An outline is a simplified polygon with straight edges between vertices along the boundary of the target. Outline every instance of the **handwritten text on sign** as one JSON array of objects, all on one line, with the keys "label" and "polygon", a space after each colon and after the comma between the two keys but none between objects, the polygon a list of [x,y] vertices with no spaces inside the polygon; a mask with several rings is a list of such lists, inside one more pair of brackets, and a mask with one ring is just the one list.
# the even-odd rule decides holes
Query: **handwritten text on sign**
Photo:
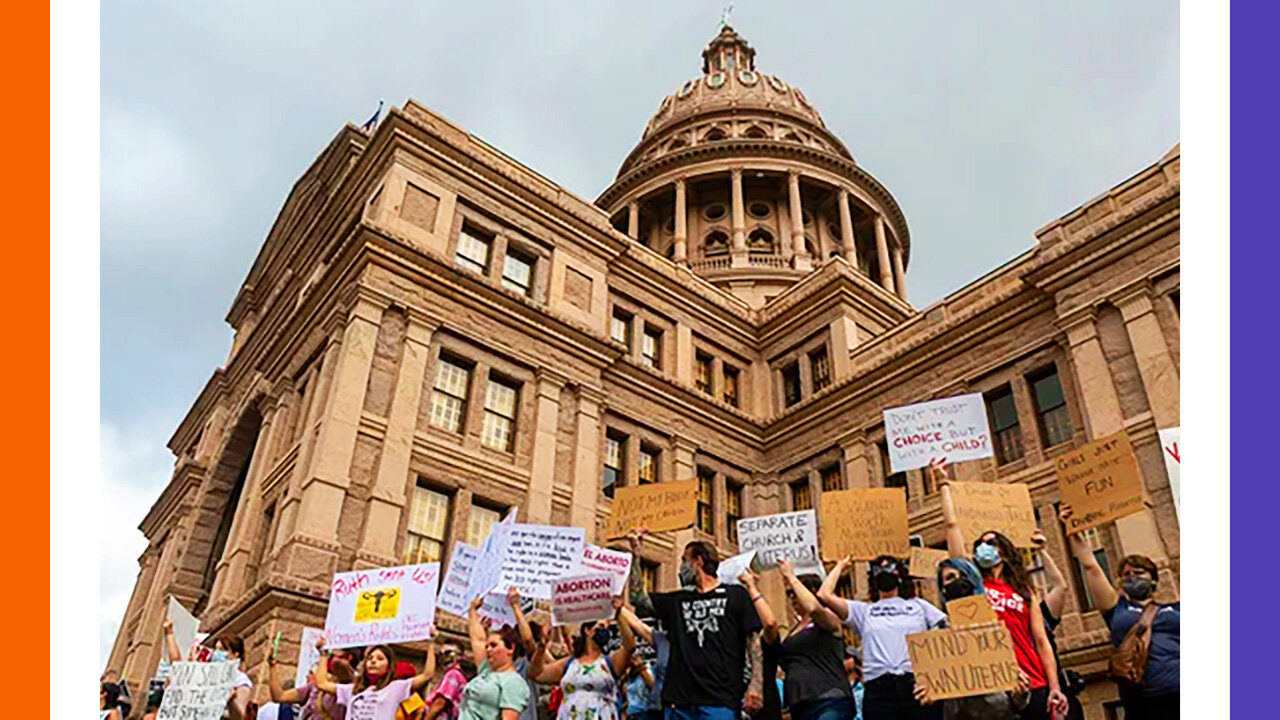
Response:
[{"label": "handwritten text on sign", "polygon": [[437,605],[440,609],[463,618],[467,617],[469,603],[473,597],[468,592],[472,571],[480,553],[478,548],[458,540],[454,545],[450,557],[450,563],[441,586]]},{"label": "handwritten text on sign", "polygon": [[950,491],[959,526],[966,543],[970,543],[988,531],[996,531],[1006,535],[1017,547],[1032,547],[1031,537],[1036,529],[1035,517],[1027,485],[1019,483],[952,482]]},{"label": "handwritten text on sign", "polygon": [[439,578],[439,563],[381,568],[334,574],[325,629],[327,645],[334,648],[408,642],[426,639],[434,619]]},{"label": "handwritten text on sign", "polygon": [[1159,430],[1159,436],[1175,507],[1175,514],[1180,515],[1180,426]]},{"label": "handwritten text on sign", "polygon": [[585,540],[584,528],[523,524],[500,525],[495,531],[499,533],[502,553],[500,581],[495,589],[504,592],[514,585],[524,598],[552,599],[552,581],[580,568]]},{"label": "handwritten text on sign", "polygon": [[975,393],[883,410],[887,447],[893,473],[902,472],[927,466],[931,461],[945,459],[950,463],[991,457],[993,453],[983,396]]},{"label": "handwritten text on sign", "polygon": [[901,488],[868,488],[828,492],[822,495],[821,516],[822,552],[824,560],[838,560],[848,555],[857,560],[869,560],[884,554],[902,557],[909,551],[909,545],[905,491]]},{"label": "handwritten text on sign", "polygon": [[795,567],[797,572],[822,570],[817,548],[818,540],[816,513],[812,510],[800,511],[738,520],[737,525],[740,552],[756,551],[762,569],[774,568],[779,560],[789,560]]},{"label": "handwritten text on sign", "polygon": [[699,486],[697,479],[666,483],[654,483],[618,489],[612,504],[605,537],[611,539],[623,537],[634,528],[645,527],[651,532],[683,529],[693,525],[696,518],[696,509]]},{"label": "handwritten text on sign", "polygon": [[911,577],[934,579],[939,565],[943,560],[949,559],[949,553],[945,550],[912,546],[908,560],[909,572]]},{"label": "handwritten text on sign", "polygon": [[1055,459],[1056,474],[1062,501],[1070,505],[1073,512],[1066,529],[1068,533],[1077,533],[1122,517],[1139,512],[1143,509],[1144,497],[1141,474],[1127,432],[1123,431],[1092,442]]},{"label": "handwritten text on sign", "polygon": [[1015,689],[1019,678],[1019,668],[1013,652],[1008,631],[1002,624],[990,624],[965,628],[930,631],[905,636],[916,682],[925,688],[929,699],[936,702],[943,699],[973,696]]},{"label": "handwritten text on sign", "polygon": [[621,594],[627,583],[633,558],[631,553],[602,548],[592,544],[586,544],[583,551],[581,569],[585,572],[603,572],[609,574],[612,578],[612,591],[614,595]]},{"label": "handwritten text on sign", "polygon": [[228,698],[236,677],[238,660],[230,660],[222,662],[174,662],[168,675],[169,684],[166,690],[157,716],[158,720],[220,720],[226,711]]},{"label": "handwritten text on sign", "polygon": [[307,675],[320,660],[320,652],[316,647],[316,643],[323,634],[323,630],[319,628],[303,627],[301,637],[299,655],[295,676],[295,687],[301,688],[307,681]]},{"label": "handwritten text on sign", "polygon": [[613,593],[611,576],[606,573],[592,573],[556,579],[552,586],[552,611],[553,625],[558,626],[576,624],[611,618],[615,613],[612,603]]}]

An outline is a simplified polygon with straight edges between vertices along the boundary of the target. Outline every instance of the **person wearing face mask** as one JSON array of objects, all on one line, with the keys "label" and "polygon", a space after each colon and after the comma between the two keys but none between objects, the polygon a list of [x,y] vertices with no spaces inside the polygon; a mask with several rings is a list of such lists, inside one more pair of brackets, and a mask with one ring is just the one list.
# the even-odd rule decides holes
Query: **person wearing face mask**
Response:
[{"label": "person wearing face mask", "polygon": [[[974,542],[972,559],[980,569],[985,593],[997,618],[1001,620],[1008,631],[1021,672],[1026,675],[1031,689],[1030,703],[1020,714],[1021,720],[1059,720],[1070,710],[1068,700],[1061,690],[1057,664],[1044,622],[1037,593],[1033,590],[1024,564],[1016,547],[1005,535],[995,531],[983,532]],[[949,554],[954,559],[965,559],[969,556],[955,511],[949,483],[943,482],[941,486],[941,500]]]},{"label": "person wearing face mask", "polygon": [[1063,669],[1055,636],[1056,628],[1060,625],[1066,603],[1067,593],[1067,583],[1052,554],[1045,548],[1047,540],[1043,532],[1037,528],[1031,539],[1040,556],[1045,574],[1046,590],[1040,602],[1040,608],[1044,621],[1047,636],[1052,648],[1059,675],[1059,684],[1069,703],[1069,707],[1065,720],[1084,720],[1083,708],[1077,696],[1085,684],[1077,671]]},{"label": "person wearing face mask", "polygon": [[[230,720],[242,720],[247,716],[253,687],[253,683],[241,666],[243,662],[243,642],[239,637],[232,635],[216,637],[213,642],[210,662],[236,661],[236,678],[226,705]],[[166,619],[162,626],[165,637],[165,643],[170,663],[180,662],[183,658],[174,633],[172,621]]]},{"label": "person wearing face mask", "polygon": [[[1110,582],[1082,533],[1067,535],[1069,545],[1080,566],[1085,584],[1108,627],[1114,645],[1119,646],[1133,627],[1149,615],[1150,631],[1148,662],[1141,685],[1121,685],[1121,700],[1124,707],[1126,720],[1177,720],[1180,711],[1180,603],[1162,604],[1154,601],[1158,580],[1158,568],[1151,559],[1140,555],[1130,555],[1123,558],[1117,568],[1120,585],[1120,593]],[[1064,503],[1060,509],[1060,519],[1066,527],[1073,510]]]},{"label": "person wearing face mask", "polygon": [[778,569],[787,586],[787,595],[792,614],[791,631],[780,641],[775,630],[772,637],[766,631],[765,642],[772,640],[781,647],[780,664],[785,673],[783,698],[792,720],[846,720],[855,716],[856,710],[853,694],[843,663],[845,647],[841,629],[841,618],[820,603],[813,593],[819,589],[819,584],[813,576],[798,577],[790,561],[779,560]]},{"label": "person wearing face mask", "polygon": [[423,673],[404,678],[396,678],[397,659],[394,652],[389,646],[379,645],[368,648],[353,683],[336,683],[329,675],[323,635],[316,645],[321,651],[321,658],[316,667],[315,685],[321,691],[335,695],[338,703],[346,707],[347,720],[395,720],[402,703],[424,687],[434,677],[436,665],[434,631],[432,627],[428,641],[425,667]]},{"label": "person wearing face mask", "polygon": [[[285,689],[275,671],[277,660],[275,653],[269,653],[267,660],[267,672],[266,683],[269,689],[272,702],[280,704],[296,705],[300,710],[298,716],[300,720],[344,720],[347,708],[338,702],[335,695],[320,691],[316,686],[314,668],[307,676],[307,682],[300,687]],[[330,676],[340,684],[354,682],[355,675],[352,665],[359,662],[349,650],[339,650],[323,661],[326,665]]]},{"label": "person wearing face mask", "polygon": [[486,598],[480,594],[470,604],[468,615],[468,632],[473,656],[478,663],[477,674],[465,687],[459,720],[518,720],[530,703],[537,700],[530,695],[528,683],[516,670],[514,663],[518,647],[516,632],[509,628],[489,632],[478,614]]},{"label": "person wearing face mask", "polygon": [[847,557],[836,563],[819,590],[816,598],[861,635],[864,663],[864,693],[862,711],[865,720],[934,720],[940,716],[940,709],[922,706],[914,696],[914,677],[906,640],[907,635],[942,627],[946,621],[946,615],[925,600],[915,597],[914,584],[910,581],[905,563],[895,557],[883,555],[870,562],[869,573],[871,602],[844,599],[835,594],[836,585],[853,560]]},{"label": "person wearing face mask", "polygon": [[426,698],[427,706],[426,720],[457,720],[467,680],[461,668],[461,650],[452,644],[441,647],[440,662],[444,669],[440,683],[433,688]]}]

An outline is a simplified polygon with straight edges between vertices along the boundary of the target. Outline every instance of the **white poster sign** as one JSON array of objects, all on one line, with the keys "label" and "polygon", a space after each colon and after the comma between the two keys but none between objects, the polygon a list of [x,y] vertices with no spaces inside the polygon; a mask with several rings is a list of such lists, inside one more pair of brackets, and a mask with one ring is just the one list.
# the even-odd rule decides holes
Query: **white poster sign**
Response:
[{"label": "white poster sign", "polygon": [[190,612],[173,597],[168,596],[167,619],[172,622],[174,635],[179,648],[184,653],[184,658],[188,657],[193,645],[197,642],[198,621]]},{"label": "white poster sign", "polygon": [[786,513],[753,518],[744,518],[737,521],[738,545],[740,552],[756,551],[762,569],[775,568],[779,560],[785,559],[793,564],[798,574],[814,573],[824,575],[818,549],[818,538],[816,514],[813,509],[803,511]]},{"label": "white poster sign", "polygon": [[439,562],[414,565],[354,571],[334,575],[325,627],[326,645],[332,648],[339,648],[425,640],[434,621],[439,574]]},{"label": "white poster sign", "polygon": [[308,672],[320,661],[320,652],[315,645],[323,634],[323,630],[319,628],[303,627],[301,636],[299,656],[295,677],[295,687],[300,688],[306,684]]},{"label": "white poster sign", "polygon": [[621,595],[627,584],[633,558],[631,553],[602,548],[588,543],[584,548],[581,564],[582,572],[602,572],[610,574],[613,579],[612,590],[614,595]]},{"label": "white poster sign", "polygon": [[450,557],[450,564],[442,582],[437,603],[438,608],[462,618],[466,618],[470,601],[474,596],[469,593],[470,582],[475,565],[480,555],[480,549],[458,540],[453,547]]},{"label": "white poster sign", "polygon": [[501,579],[501,564],[504,553],[503,536],[498,529],[514,524],[516,513],[512,509],[499,526],[493,527],[480,548],[479,558],[474,564],[468,585],[467,598],[468,602],[474,598],[492,591]]},{"label": "white poster sign", "polygon": [[227,710],[227,703],[231,689],[237,676],[239,660],[229,660],[221,662],[178,662],[173,664],[168,677],[169,681],[157,716],[158,720],[220,720]]},{"label": "white poster sign", "polygon": [[585,540],[584,528],[523,524],[512,524],[499,527],[496,531],[500,538],[499,544],[502,550],[500,578],[495,590],[505,593],[510,587],[516,587],[522,597],[551,600],[552,581],[579,571]]},{"label": "white poster sign", "polygon": [[1180,427],[1159,430],[1159,438],[1175,506],[1175,514],[1180,517]]},{"label": "white poster sign", "polygon": [[612,588],[613,577],[609,574],[601,572],[584,574],[558,578],[552,582],[552,621],[554,626],[571,625],[611,618],[616,614],[611,602],[614,595]]},{"label": "white poster sign", "polygon": [[892,472],[901,472],[928,466],[934,460],[950,463],[979,459],[994,456],[983,395],[975,393],[883,410],[886,438]]},{"label": "white poster sign", "polygon": [[752,561],[756,555],[756,551],[752,550],[720,561],[717,571],[717,578],[722,584],[731,585],[740,585],[738,578],[750,568]]}]

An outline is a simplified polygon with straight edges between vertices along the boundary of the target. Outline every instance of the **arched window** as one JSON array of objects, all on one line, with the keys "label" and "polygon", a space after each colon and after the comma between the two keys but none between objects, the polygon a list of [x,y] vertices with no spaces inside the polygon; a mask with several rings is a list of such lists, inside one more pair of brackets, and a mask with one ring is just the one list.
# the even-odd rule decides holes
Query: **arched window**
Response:
[{"label": "arched window", "polygon": [[753,125],[745,131],[743,135],[745,138],[756,139],[765,139],[769,136],[764,129],[757,125]]},{"label": "arched window", "polygon": [[711,256],[724,254],[729,251],[729,238],[724,232],[716,230],[710,233],[704,238],[703,247],[703,256]]},{"label": "arched window", "polygon": [[719,127],[713,127],[702,136],[702,140],[705,142],[712,142],[726,139],[727,135],[723,129]]},{"label": "arched window", "polygon": [[787,141],[800,143],[801,139],[794,131],[789,131],[783,136],[782,140]]},{"label": "arched window", "polygon": [[667,149],[669,151],[673,151],[687,146],[687,142],[681,137],[677,137],[668,144]]},{"label": "arched window", "polygon": [[749,235],[747,240],[748,250],[752,253],[771,254],[775,252],[773,235],[763,228],[755,228]]},{"label": "arched window", "polygon": [[806,253],[811,257],[818,257],[815,251],[814,246],[811,240],[807,236],[804,240],[804,245]]}]

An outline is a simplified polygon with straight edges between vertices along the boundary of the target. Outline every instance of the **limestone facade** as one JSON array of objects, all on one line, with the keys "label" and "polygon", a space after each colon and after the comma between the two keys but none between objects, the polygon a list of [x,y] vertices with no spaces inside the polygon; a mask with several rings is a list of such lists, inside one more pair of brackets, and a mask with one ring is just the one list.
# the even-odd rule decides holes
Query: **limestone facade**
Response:
[{"label": "limestone facade", "polygon": [[[1028,483],[1053,556],[1073,587],[1058,638],[1064,662],[1088,676],[1088,718],[1106,718],[1116,689],[1102,678],[1110,646],[1104,626],[1072,568],[1056,516],[1052,458],[1092,438],[1126,428],[1134,442],[1152,508],[1097,531],[1092,538],[1110,564],[1132,551],[1147,554],[1160,564],[1162,600],[1178,596],[1179,529],[1156,430],[1179,425],[1179,149],[1038,231],[1028,251],[922,311],[907,303],[905,275],[911,254],[905,217],[888,191],[858,166],[797,88],[754,70],[754,51],[728,28],[705,51],[703,73],[665,101],[613,184],[595,203],[582,200],[412,100],[392,111],[371,135],[345,126],[296,183],[226,317],[236,331],[230,357],[213,374],[168,444],[176,459],[172,479],[140,525],[149,542],[109,662],[137,688],[156,671],[166,595],[196,609],[204,631],[244,636],[252,675],[264,660],[269,622],[282,621],[286,658],[293,657],[302,625],[322,626],[333,572],[447,557],[454,541],[481,538],[495,518],[515,507],[522,521],[581,525],[594,540],[616,486],[700,477],[706,491],[698,528],[654,537],[642,552],[647,578],[659,588],[674,587],[681,544],[700,537],[733,554],[735,518],[817,506],[831,488],[905,486],[912,530],[930,547],[943,544],[938,492],[919,472],[888,473],[881,409],[964,392],[987,394],[999,457],[955,467],[958,480]],[[852,589],[866,590],[861,570]]]}]

